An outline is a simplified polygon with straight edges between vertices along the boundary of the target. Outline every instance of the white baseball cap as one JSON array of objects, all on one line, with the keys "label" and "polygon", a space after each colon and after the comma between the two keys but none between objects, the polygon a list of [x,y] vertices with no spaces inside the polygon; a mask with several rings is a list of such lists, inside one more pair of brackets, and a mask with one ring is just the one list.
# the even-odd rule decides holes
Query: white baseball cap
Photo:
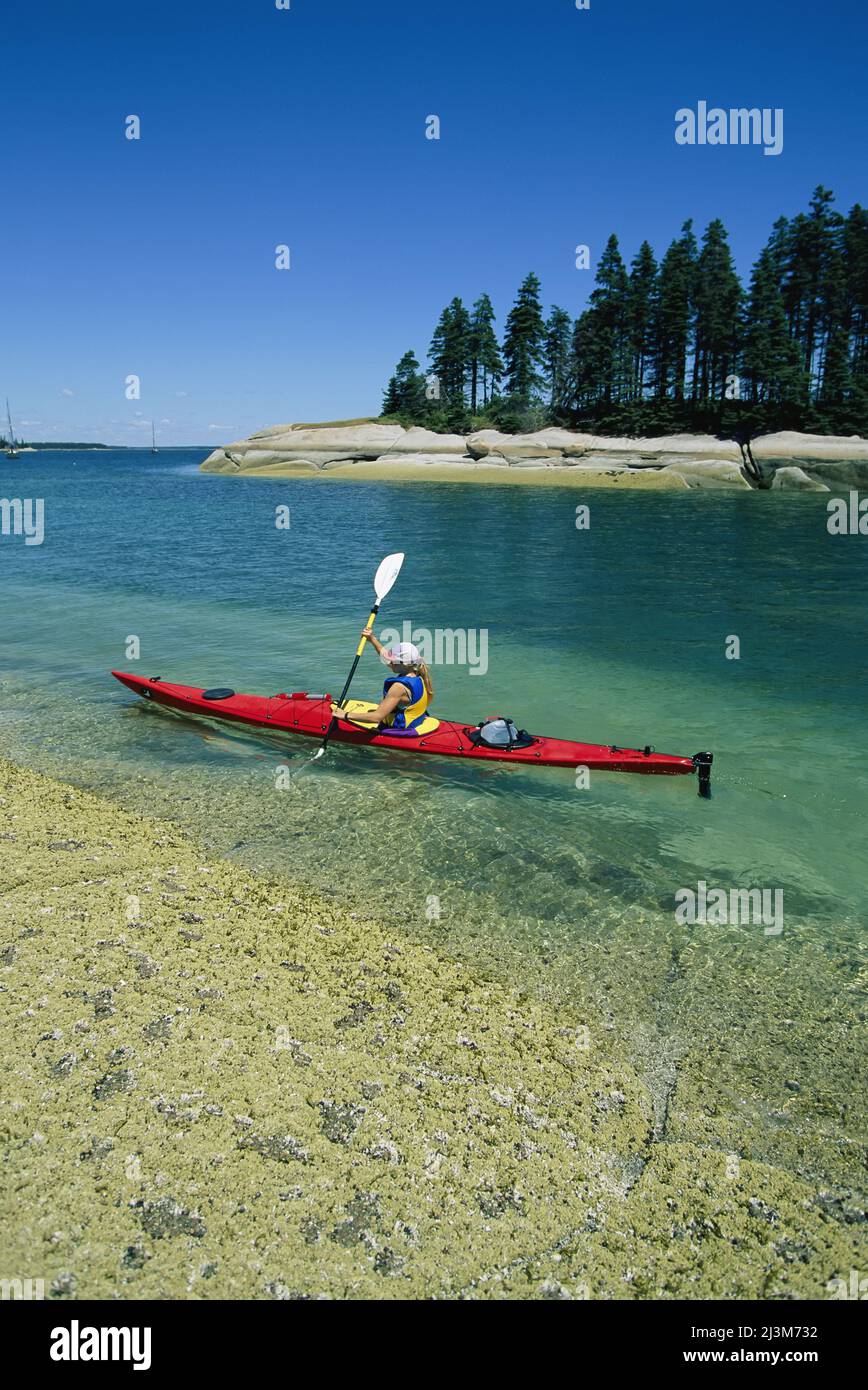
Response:
[{"label": "white baseball cap", "polygon": [[397,646],[382,652],[382,660],[387,664],[399,664],[407,666],[419,664],[422,659],[419,650],[413,643],[402,643]]}]

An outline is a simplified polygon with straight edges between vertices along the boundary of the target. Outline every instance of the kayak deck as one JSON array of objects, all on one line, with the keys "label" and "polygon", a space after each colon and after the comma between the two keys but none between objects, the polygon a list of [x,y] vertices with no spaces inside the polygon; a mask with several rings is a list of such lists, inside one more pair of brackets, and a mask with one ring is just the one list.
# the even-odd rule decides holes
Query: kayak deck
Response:
[{"label": "kayak deck", "polygon": [[[641,749],[586,743],[538,736],[527,747],[495,748],[472,742],[475,726],[442,719],[432,731],[416,737],[394,734],[380,728],[367,729],[341,721],[332,735],[332,740],[358,745],[458,757],[483,762],[488,761],[664,775],[700,773],[700,795],[708,796],[712,754],[702,753],[689,757],[656,753],[650,748]],[[312,695],[305,691],[285,692],[269,697],[223,691],[211,691],[113,670],[111,674],[135,694],[169,708],[216,719],[322,739],[331,723],[332,696],[328,693]]]}]

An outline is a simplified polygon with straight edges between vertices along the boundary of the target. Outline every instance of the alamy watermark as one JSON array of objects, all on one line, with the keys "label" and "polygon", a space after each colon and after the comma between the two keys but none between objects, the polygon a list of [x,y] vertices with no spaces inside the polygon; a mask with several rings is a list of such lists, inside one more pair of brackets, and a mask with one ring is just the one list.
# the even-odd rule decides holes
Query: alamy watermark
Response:
[{"label": "alamy watermark", "polygon": [[74,1318],[68,1327],[58,1326],[52,1329],[49,1356],[54,1361],[118,1361],[131,1362],[135,1371],[149,1369],[151,1364],[151,1327],[83,1326]]},{"label": "alamy watermark", "polygon": [[832,535],[868,535],[868,497],[860,499],[858,491],[850,491],[847,498],[838,497],[830,499],[826,505],[828,515],[826,525],[828,533]]},{"label": "alamy watermark", "polygon": [[710,108],[705,100],[700,100],[695,111],[691,108],[680,108],[675,114],[675,142],[680,145],[762,145],[764,155],[779,156],[783,149],[783,108]]},{"label": "alamy watermark", "polygon": [[16,498],[1,498],[0,503],[0,537],[5,538],[12,536],[18,537],[23,536],[25,545],[41,545],[44,540],[44,526],[45,508],[44,499]]},{"label": "alamy watermark", "polygon": [[411,643],[419,649],[421,659],[427,664],[467,666],[470,674],[478,676],[485,675],[488,670],[488,629],[440,629],[415,628],[407,619],[400,630],[396,628],[385,629],[379,636],[383,646],[389,648]]},{"label": "alamy watermark", "polygon": [[739,925],[762,925],[766,935],[780,935],[783,929],[783,890],[763,888],[710,888],[705,881],[699,880],[695,888],[679,888],[675,895],[676,908],[675,917],[678,924]]},{"label": "alamy watermark", "polygon": [[851,1268],[848,1281],[840,1277],[834,1277],[827,1282],[826,1286],[830,1299],[854,1301],[859,1300],[868,1300],[868,1278],[860,1276],[860,1271]]},{"label": "alamy watermark", "polygon": [[26,1277],[0,1278],[0,1301],[40,1301],[45,1299],[45,1279]]}]

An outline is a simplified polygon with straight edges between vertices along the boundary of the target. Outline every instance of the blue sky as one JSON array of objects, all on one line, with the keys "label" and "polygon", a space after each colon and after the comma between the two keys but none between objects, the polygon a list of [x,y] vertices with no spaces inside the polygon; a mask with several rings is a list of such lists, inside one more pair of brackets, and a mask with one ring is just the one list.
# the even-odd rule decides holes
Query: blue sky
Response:
[{"label": "blue sky", "polygon": [[[267,0],[152,0],[140,5],[44,2],[7,10],[3,25],[2,176],[6,197],[0,228],[0,397],[8,395],[24,436],[141,443],[153,416],[162,443],[220,443],[273,423],[376,414],[387,375],[407,346],[424,355],[436,316],[452,296],[492,295],[501,329],[517,285],[531,268],[541,277],[545,301],[578,313],[593,286],[593,273],[575,270],[573,247],[587,242],[595,259],[612,230],[628,260],[646,236],[660,255],[685,218],[723,218],[744,275],[778,215],[802,210],[819,181],[834,189],[841,210],[866,199],[864,60],[868,23],[860,5],[799,0],[731,0],[725,5],[592,0],[590,11],[576,11],[574,0],[293,0],[287,12]],[[768,158],[757,147],[685,148],[674,144],[674,111],[703,99],[711,105],[784,108],[784,153]],[[274,270],[276,244],[291,246],[292,269]],[[124,378],[141,376],[141,401],[125,400]],[[141,141],[124,139],[124,119],[141,117]],[[441,140],[425,140],[425,118],[440,116]]]}]

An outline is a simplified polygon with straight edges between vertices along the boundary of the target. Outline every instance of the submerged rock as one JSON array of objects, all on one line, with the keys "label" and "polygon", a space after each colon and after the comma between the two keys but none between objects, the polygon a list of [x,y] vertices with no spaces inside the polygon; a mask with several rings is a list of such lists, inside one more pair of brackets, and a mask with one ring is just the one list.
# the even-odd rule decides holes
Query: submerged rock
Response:
[{"label": "submerged rock", "polygon": [[771,487],[775,489],[810,491],[829,491],[827,485],[809,476],[801,467],[793,466],[785,466],[777,469],[772,480]]}]

